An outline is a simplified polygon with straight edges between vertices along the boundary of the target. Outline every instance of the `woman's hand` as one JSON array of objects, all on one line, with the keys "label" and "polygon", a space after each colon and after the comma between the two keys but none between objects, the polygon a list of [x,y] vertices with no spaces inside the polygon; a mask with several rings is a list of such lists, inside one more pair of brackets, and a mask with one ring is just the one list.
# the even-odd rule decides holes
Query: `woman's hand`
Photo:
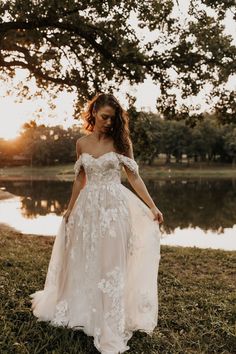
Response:
[{"label": "woman's hand", "polygon": [[162,223],[164,221],[163,216],[163,215],[159,209],[155,206],[149,209],[152,211],[152,212],[154,216],[154,220],[153,218],[154,222],[156,220],[159,222],[157,223]]},{"label": "woman's hand", "polygon": [[65,221],[67,224],[71,211],[71,209],[67,209],[63,216],[64,219],[65,217]]}]

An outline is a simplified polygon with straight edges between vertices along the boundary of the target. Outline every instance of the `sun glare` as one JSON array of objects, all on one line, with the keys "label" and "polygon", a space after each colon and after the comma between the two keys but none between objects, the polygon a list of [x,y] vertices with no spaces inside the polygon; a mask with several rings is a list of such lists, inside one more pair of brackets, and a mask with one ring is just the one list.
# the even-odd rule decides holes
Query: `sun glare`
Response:
[{"label": "sun glare", "polygon": [[4,138],[6,140],[11,140],[17,138],[20,134],[20,127],[18,128],[16,123],[13,127],[13,122],[9,123],[1,127],[0,138]]},{"label": "sun glare", "polygon": [[26,121],[24,111],[23,105],[18,105],[20,104],[15,103],[12,97],[6,97],[0,100],[0,114],[2,125],[1,123],[0,132],[0,138],[4,138],[4,139],[8,140],[16,138],[19,134],[22,126],[25,122]]}]

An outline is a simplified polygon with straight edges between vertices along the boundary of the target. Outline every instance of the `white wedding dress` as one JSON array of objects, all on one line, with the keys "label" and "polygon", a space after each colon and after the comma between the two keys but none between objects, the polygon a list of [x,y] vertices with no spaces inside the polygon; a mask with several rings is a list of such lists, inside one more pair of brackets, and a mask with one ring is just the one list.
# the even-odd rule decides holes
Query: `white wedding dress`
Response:
[{"label": "white wedding dress", "polygon": [[145,332],[151,336],[158,320],[158,272],[160,257],[160,231],[159,226],[148,206],[134,193],[121,183],[121,169],[124,164],[135,174],[139,174],[139,167],[135,160],[116,152],[111,151],[96,158],[87,153],[82,153],[74,166],[75,176],[79,173],[81,166],[85,169],[87,180],[75,203],[67,223],[63,216],[54,242],[44,288],[31,294],[32,310],[38,321],[49,321],[52,326],[61,326],[78,330],[82,330],[89,336],[94,336],[94,345],[102,354],[113,354],[122,353],[131,348],[126,344],[132,335],[132,331],[139,330]]}]

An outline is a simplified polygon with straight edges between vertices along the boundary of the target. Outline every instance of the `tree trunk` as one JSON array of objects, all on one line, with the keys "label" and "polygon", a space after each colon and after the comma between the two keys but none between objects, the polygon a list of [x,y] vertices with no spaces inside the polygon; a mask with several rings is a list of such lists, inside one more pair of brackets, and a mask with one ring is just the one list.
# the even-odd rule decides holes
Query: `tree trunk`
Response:
[{"label": "tree trunk", "polygon": [[166,164],[170,163],[170,158],[171,158],[170,154],[166,154],[166,163],[165,161]]}]

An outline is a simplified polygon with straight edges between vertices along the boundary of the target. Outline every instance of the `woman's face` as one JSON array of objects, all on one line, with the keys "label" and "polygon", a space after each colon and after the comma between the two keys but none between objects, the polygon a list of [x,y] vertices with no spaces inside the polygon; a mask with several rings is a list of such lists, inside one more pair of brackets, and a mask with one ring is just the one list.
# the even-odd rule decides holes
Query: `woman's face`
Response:
[{"label": "woman's face", "polygon": [[115,109],[112,107],[108,105],[103,105],[105,106],[100,107],[97,112],[94,110],[93,114],[95,118],[95,125],[99,131],[106,132],[108,132],[111,126],[112,126],[115,119]]}]

